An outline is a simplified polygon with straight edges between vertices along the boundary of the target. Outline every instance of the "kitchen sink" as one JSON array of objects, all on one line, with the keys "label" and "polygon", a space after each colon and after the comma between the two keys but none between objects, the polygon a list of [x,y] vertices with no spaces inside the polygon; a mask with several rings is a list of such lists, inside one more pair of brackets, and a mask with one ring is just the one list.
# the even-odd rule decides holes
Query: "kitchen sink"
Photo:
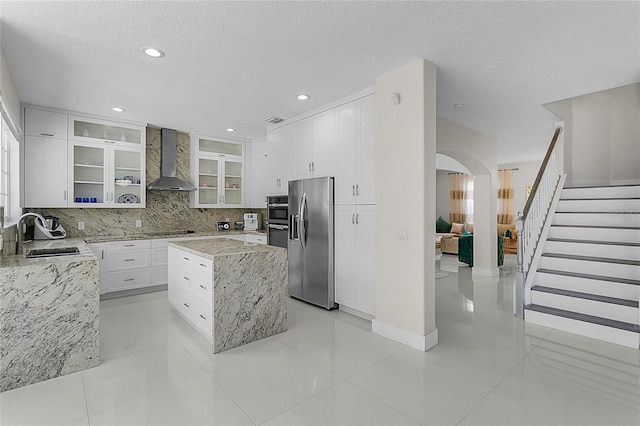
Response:
[{"label": "kitchen sink", "polygon": [[32,249],[28,250],[25,257],[28,258],[34,258],[54,256],[62,256],[75,255],[80,253],[77,247],[61,247],[59,248],[37,249]]}]

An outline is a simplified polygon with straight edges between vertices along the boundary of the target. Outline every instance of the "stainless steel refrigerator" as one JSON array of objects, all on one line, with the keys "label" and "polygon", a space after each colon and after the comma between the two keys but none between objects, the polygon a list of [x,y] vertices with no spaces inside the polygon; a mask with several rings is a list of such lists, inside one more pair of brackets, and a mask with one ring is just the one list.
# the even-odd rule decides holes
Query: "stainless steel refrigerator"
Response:
[{"label": "stainless steel refrigerator", "polygon": [[316,305],[328,309],[335,309],[334,260],[334,178],[325,177],[293,181],[289,181],[289,225],[288,248],[288,286],[290,296]]}]

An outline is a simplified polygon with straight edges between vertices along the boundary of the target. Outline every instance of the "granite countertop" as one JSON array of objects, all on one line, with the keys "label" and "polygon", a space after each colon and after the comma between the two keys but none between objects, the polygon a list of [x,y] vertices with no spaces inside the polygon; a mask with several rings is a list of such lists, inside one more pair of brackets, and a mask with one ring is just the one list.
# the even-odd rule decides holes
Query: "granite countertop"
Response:
[{"label": "granite countertop", "polygon": [[[97,259],[97,258],[82,238],[71,238],[67,239],[47,240],[36,240],[23,244],[23,254],[4,255],[0,256],[0,268],[28,266],[35,265],[67,262],[71,260],[86,260]],[[36,258],[26,258],[25,256],[29,249],[61,248],[62,247],[78,247],[80,253],[75,255],[61,256],[52,256]]]},{"label": "granite countertop", "polygon": [[266,230],[262,229],[257,231],[232,230],[226,231],[213,231],[213,230],[189,233],[182,231],[155,232],[117,235],[102,235],[88,236],[83,239],[87,243],[98,243],[120,241],[142,240],[161,239],[189,238],[196,237],[219,237],[229,235],[247,234],[262,235],[266,235]]},{"label": "granite countertop", "polygon": [[265,252],[279,250],[286,252],[285,248],[254,243],[250,243],[222,238],[224,239],[205,239],[190,241],[185,241],[169,242],[169,245],[206,258],[213,260],[215,256],[220,256],[241,254],[255,252]]}]

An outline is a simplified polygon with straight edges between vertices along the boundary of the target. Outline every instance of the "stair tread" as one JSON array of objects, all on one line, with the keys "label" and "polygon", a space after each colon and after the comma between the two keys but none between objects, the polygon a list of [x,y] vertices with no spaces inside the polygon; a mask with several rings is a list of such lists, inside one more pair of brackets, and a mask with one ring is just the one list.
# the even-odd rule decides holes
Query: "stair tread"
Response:
[{"label": "stair tread", "polygon": [[604,229],[608,229],[631,230],[640,230],[640,227],[618,226],[596,225],[568,225],[556,224],[552,224],[551,227],[577,228]]},{"label": "stair tread", "polygon": [[608,258],[592,256],[577,255],[554,253],[543,253],[542,256],[545,257],[559,258],[571,260],[580,260],[598,262],[620,264],[636,266],[640,266],[640,261],[628,260],[624,259]]},{"label": "stair tread", "polygon": [[531,304],[525,306],[525,310],[528,310],[556,316],[594,324],[618,329],[636,333],[640,333],[640,325],[628,323],[620,321],[584,314],[545,306],[539,305]]},{"label": "stair tread", "polygon": [[541,268],[536,270],[539,273],[543,273],[559,275],[587,279],[596,280],[619,283],[625,284],[636,285],[640,286],[640,280],[635,280],[623,278],[612,277],[589,274],[580,273],[576,272],[564,271],[549,269]]},{"label": "stair tread", "polygon": [[640,184],[634,183],[636,184],[633,183],[629,184],[624,184],[608,185],[604,185],[582,186],[567,186],[562,189],[587,189],[600,188],[607,189],[611,188],[628,187],[640,187]]},{"label": "stair tread", "polygon": [[583,299],[612,304],[636,308],[640,307],[638,301],[593,294],[549,287],[545,286],[536,285],[531,288],[532,291],[536,291]]},{"label": "stair tread", "polygon": [[615,241],[610,241],[588,240],[580,240],[564,238],[548,238],[547,241],[558,242],[564,242],[575,243],[588,244],[611,245],[619,246],[640,247],[640,243],[623,242]]},{"label": "stair tread", "polygon": [[607,200],[611,201],[626,200],[640,200],[640,197],[606,197],[608,198],[602,197],[603,198],[597,197],[575,198],[562,198],[561,196],[560,201],[603,201]]}]

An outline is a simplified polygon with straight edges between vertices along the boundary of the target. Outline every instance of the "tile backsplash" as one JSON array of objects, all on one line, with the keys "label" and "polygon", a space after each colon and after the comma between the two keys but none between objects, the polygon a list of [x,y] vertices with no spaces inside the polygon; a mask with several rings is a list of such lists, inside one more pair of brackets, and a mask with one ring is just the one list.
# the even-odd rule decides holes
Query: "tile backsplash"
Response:
[{"label": "tile backsplash", "polygon": [[[203,209],[189,208],[189,194],[185,192],[165,191],[146,191],[146,209],[121,209],[117,208],[95,209],[72,208],[50,209],[28,209],[39,214],[58,216],[69,237],[85,237],[97,235],[120,235],[181,230],[208,231],[217,229],[217,222],[229,218],[230,222],[242,221],[244,212],[261,212],[265,218],[266,209]],[[146,179],[148,184],[160,176],[160,129],[147,128],[146,163]],[[177,140],[177,176],[181,179],[189,181],[189,134],[179,132]],[[84,222],[85,230],[78,230],[78,222]],[[140,220],[143,227],[136,227],[136,220]]]}]

